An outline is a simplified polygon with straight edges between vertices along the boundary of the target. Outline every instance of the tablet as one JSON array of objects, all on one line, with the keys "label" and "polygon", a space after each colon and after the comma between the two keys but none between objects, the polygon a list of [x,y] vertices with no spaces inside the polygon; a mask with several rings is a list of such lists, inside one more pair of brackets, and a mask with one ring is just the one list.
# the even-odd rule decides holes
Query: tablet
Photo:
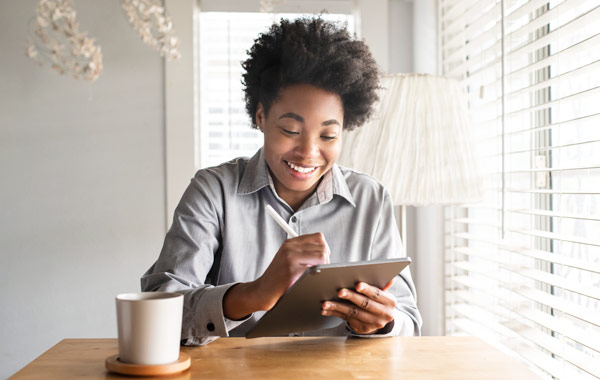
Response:
[{"label": "tablet", "polygon": [[321,315],[321,303],[326,300],[348,302],[337,297],[337,292],[342,288],[354,289],[358,282],[364,282],[382,288],[393,278],[409,265],[410,258],[376,260],[339,264],[318,265],[308,268],[280,299],[272,309],[268,311],[246,335],[246,338],[250,338],[287,335],[293,333],[331,328],[340,324],[343,320],[337,317]]}]

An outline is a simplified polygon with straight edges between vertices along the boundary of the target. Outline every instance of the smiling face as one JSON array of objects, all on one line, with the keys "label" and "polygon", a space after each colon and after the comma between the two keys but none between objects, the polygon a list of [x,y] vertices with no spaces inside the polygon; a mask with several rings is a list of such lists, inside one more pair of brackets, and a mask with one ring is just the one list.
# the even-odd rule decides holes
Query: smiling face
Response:
[{"label": "smiling face", "polygon": [[342,144],[343,106],[339,96],[308,84],[298,84],[283,88],[278,97],[272,104],[267,116],[259,103],[256,114],[256,121],[264,136],[264,155],[272,176],[277,194],[295,210],[312,194],[324,174],[329,171],[339,156]]}]

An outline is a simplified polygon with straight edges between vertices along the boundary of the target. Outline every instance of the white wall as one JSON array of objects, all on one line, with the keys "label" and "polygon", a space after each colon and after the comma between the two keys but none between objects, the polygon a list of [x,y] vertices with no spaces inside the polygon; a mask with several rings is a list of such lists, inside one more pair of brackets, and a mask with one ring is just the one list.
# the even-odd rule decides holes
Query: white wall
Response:
[{"label": "white wall", "polygon": [[413,2],[405,0],[389,0],[389,11],[388,15],[389,35],[389,73],[408,73],[413,72]]},{"label": "white wall", "polygon": [[97,39],[104,55],[104,72],[94,84],[60,75],[46,67],[38,67],[24,55],[28,21],[35,15],[36,0],[0,0],[0,269],[0,378],[6,378],[63,338],[116,336],[114,297],[118,292],[139,291],[139,278],[157,257],[165,233],[163,64],[157,53],[142,43],[125,19],[118,1],[78,0],[74,2],[81,28]]}]

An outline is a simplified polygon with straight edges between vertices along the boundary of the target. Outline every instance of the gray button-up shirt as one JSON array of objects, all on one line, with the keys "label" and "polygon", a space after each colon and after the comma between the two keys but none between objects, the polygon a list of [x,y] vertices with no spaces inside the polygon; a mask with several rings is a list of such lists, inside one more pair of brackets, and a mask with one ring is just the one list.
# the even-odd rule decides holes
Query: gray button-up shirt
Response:
[{"label": "gray button-up shirt", "polygon": [[[261,148],[252,159],[239,158],[215,167],[199,170],[188,187],[175,211],[173,223],[167,234],[159,258],[141,278],[142,291],[170,291],[184,294],[182,339],[190,344],[205,344],[220,336],[243,336],[265,312],[257,312],[242,321],[230,320],[223,315],[222,301],[225,293],[233,284],[255,280],[263,274],[284,241],[288,236],[265,211],[265,205],[270,204],[300,235],[318,232],[322,232],[331,250],[330,263],[352,262],[406,256],[396,225],[390,196],[381,184],[369,176],[335,165],[325,175],[315,191],[296,212],[277,195]],[[389,291],[398,298],[393,329],[388,335],[416,335],[420,334],[421,318],[416,305],[415,289],[408,267],[398,277]],[[353,335],[344,322],[339,327],[309,333],[313,335]]]}]

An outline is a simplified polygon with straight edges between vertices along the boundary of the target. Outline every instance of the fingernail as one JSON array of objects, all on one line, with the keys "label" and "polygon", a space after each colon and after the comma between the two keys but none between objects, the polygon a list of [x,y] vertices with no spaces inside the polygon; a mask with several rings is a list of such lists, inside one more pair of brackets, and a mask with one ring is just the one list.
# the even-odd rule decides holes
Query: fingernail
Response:
[{"label": "fingernail", "polygon": [[347,294],[347,292],[343,290],[340,292],[340,297],[345,297]]},{"label": "fingernail", "polygon": [[330,313],[328,311],[322,310],[321,313],[322,315],[326,316]]}]

